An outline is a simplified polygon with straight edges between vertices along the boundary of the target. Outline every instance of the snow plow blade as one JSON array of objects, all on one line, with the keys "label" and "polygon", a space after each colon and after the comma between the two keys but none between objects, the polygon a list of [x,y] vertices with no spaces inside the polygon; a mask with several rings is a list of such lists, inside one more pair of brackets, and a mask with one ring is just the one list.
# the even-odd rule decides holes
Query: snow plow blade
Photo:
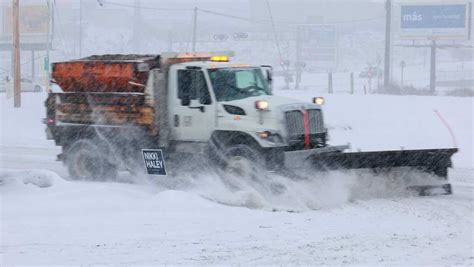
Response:
[{"label": "snow plow blade", "polygon": [[447,195],[452,194],[452,189],[450,184],[444,184],[442,185],[433,185],[415,186],[411,186],[407,187],[407,190],[411,191],[421,196],[443,195]]},{"label": "snow plow blade", "polygon": [[[448,149],[434,149],[412,150],[386,151],[362,152],[334,153],[322,153],[311,156],[314,167],[328,170],[355,169],[372,169],[375,173],[387,171],[402,167],[407,167],[414,170],[434,175],[439,178],[447,180],[448,168],[452,167],[451,156],[459,150],[456,148]],[[421,196],[452,194],[452,189],[449,183],[435,185],[421,185],[409,186],[407,190],[414,192]]]}]

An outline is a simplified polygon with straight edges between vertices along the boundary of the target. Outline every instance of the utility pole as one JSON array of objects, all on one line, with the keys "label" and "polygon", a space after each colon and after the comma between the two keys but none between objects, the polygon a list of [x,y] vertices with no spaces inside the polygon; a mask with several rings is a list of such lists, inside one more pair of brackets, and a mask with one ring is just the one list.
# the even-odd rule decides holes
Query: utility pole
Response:
[{"label": "utility pole", "polygon": [[380,71],[381,69],[381,56],[378,52],[377,55],[376,61],[377,65],[376,73],[377,83],[377,90],[381,90],[381,76],[382,76]]},{"label": "utility pole", "polygon": [[388,90],[387,89],[390,84],[390,56],[391,50],[390,52],[391,40],[391,0],[386,0],[386,19],[385,40],[385,49],[384,70],[384,90]]},{"label": "utility pole", "polygon": [[350,74],[350,88],[351,94],[354,94],[354,74],[352,71]]},{"label": "utility pole", "polygon": [[20,84],[21,80],[20,55],[20,39],[19,16],[19,0],[13,0],[13,10],[12,8],[13,13],[12,15],[13,21],[12,26],[13,24],[13,31],[12,29],[13,37],[14,61],[14,79],[13,83],[14,89],[14,107],[17,108],[21,107],[21,89]]},{"label": "utility pole", "polygon": [[83,57],[82,56],[82,36],[83,32],[82,21],[82,11],[83,1],[81,0],[79,0],[79,58]]},{"label": "utility pole", "polygon": [[403,90],[404,84],[404,69],[406,65],[405,61],[402,60],[400,63],[401,73],[401,77],[400,86],[401,90]]},{"label": "utility pole", "polygon": [[45,69],[47,75],[46,84],[49,90],[50,73],[49,66],[50,50],[52,37],[51,39],[52,25],[54,22],[54,10],[52,4],[49,0],[47,0],[48,11],[48,15],[47,34],[46,38],[47,42],[46,58],[44,59],[43,66],[44,64],[43,69]]},{"label": "utility pole", "polygon": [[196,46],[197,28],[197,18],[198,8],[196,7],[194,7],[194,11],[193,26],[193,36],[192,47],[192,51],[193,53],[196,52]]},{"label": "utility pole", "polygon": [[34,81],[35,81],[35,50],[32,49],[31,52],[31,80]]},{"label": "utility pole", "polygon": [[329,94],[333,94],[333,81],[332,72],[330,72],[332,71],[328,72],[328,92]]},{"label": "utility pole", "polygon": [[299,89],[300,84],[302,76],[302,64],[301,53],[302,37],[302,33],[303,29],[301,25],[298,25],[296,31],[296,74],[295,89]]},{"label": "utility pole", "polygon": [[430,92],[433,93],[435,92],[436,86],[436,49],[437,49],[435,40],[433,40],[431,46],[431,57],[430,76]]},{"label": "utility pole", "polygon": [[282,55],[279,41],[278,36],[273,18],[272,11],[268,0],[266,0],[266,4],[268,11],[271,23],[277,48],[281,67],[284,73],[285,77],[286,88],[290,89],[289,88],[289,84],[291,77],[291,75],[285,67],[285,65],[282,58]]}]

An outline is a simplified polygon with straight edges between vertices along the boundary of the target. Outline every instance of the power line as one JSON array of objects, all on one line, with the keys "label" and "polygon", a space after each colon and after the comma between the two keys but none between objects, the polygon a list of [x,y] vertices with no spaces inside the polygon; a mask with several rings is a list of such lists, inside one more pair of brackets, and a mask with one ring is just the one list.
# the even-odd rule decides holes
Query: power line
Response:
[{"label": "power line", "polygon": [[164,8],[154,7],[140,6],[128,4],[125,4],[113,2],[102,0],[103,1],[98,0],[99,5],[103,6],[105,4],[119,6],[124,7],[135,8],[153,10],[174,11],[191,11],[194,9],[186,8]]},{"label": "power line", "polygon": [[20,40],[20,35],[19,4],[19,0],[14,0],[12,6],[12,23],[13,27],[12,31],[13,43],[12,48],[13,48],[12,52],[13,56],[13,89],[14,107],[17,108],[21,107],[21,72],[20,51],[21,47]]},{"label": "power line", "polygon": [[272,22],[271,24],[273,29],[274,35],[275,40],[278,52],[280,63],[280,64],[282,68],[284,72],[285,70],[284,65],[282,61],[282,55],[278,38],[278,36],[275,25],[273,22],[273,17],[270,5],[268,0],[266,0],[266,3],[268,10],[271,22]]},{"label": "power line", "polygon": [[[253,20],[249,18],[241,17],[233,15],[221,13],[219,12],[208,10],[199,8],[198,11],[202,11],[201,12],[210,14],[224,17],[231,18],[239,20],[240,20],[251,22],[255,22],[260,20]],[[265,21],[265,23],[270,23],[270,21]]]},{"label": "power line", "polygon": [[[270,20],[254,19],[227,14],[210,10],[204,9],[199,8],[198,10],[204,13],[225,17],[251,22],[270,24],[274,23],[277,24],[292,25],[290,26],[307,25],[309,26],[314,25],[321,25],[321,23],[303,23],[284,21],[274,21]],[[363,22],[371,21],[380,20],[384,19],[386,17],[373,17],[375,18],[369,18],[356,20],[336,21],[332,21],[326,22],[323,24],[345,24]]]},{"label": "power line", "polygon": [[[254,19],[220,12],[206,9],[198,8],[198,11],[205,13],[214,15],[224,17],[255,23],[269,24],[273,23],[278,24],[293,26],[302,25],[309,25],[307,26],[316,25],[321,25],[321,23],[302,23],[287,21],[275,21],[258,19]],[[132,8],[136,8],[152,10],[173,11],[192,11],[195,9],[189,8],[164,8],[141,6],[111,2],[103,0],[97,0],[101,6],[106,4],[125,7]],[[345,24],[365,22],[371,21],[382,20],[386,17],[375,17],[373,18],[369,18],[353,20],[337,21],[329,21],[323,24]]]},{"label": "power line", "polygon": [[[59,14],[58,8],[53,8],[53,12],[55,11],[58,21],[60,29],[61,38],[63,43],[63,45],[68,56],[71,57],[72,54],[70,52],[66,43],[65,37],[61,21]],[[56,1],[54,0],[53,3],[53,5],[56,5]],[[53,15],[54,17],[54,14]]]},{"label": "power line", "polygon": [[189,34],[190,38],[186,43],[185,50],[187,52],[188,52],[188,48],[189,44],[192,42],[193,34],[194,30],[195,32],[194,25],[198,22],[196,21],[195,20],[195,15],[197,15],[194,11],[194,16],[191,16],[191,21],[190,25],[191,25]]},{"label": "power line", "polygon": [[[8,70],[4,68],[0,68],[5,71],[1,72],[0,71],[0,75],[2,75],[6,73],[10,73],[11,71],[12,70]],[[32,62],[31,58],[30,60],[28,60],[20,64],[22,66],[30,63],[31,62]],[[45,55],[42,55],[34,57],[35,60],[46,57]]]}]

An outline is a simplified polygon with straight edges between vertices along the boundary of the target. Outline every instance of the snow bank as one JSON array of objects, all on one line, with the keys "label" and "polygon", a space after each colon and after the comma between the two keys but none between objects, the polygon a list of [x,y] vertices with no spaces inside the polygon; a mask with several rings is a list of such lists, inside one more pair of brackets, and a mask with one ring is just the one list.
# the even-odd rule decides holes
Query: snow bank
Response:
[{"label": "snow bank", "polygon": [[46,110],[44,104],[47,96],[45,92],[39,93],[23,93],[21,100],[21,108],[13,108],[13,99],[7,99],[5,93],[0,93],[0,146],[12,146],[35,147],[49,147],[54,146],[52,141],[46,140],[45,135],[45,126],[42,122],[42,119],[46,117]]},{"label": "snow bank", "polygon": [[293,211],[303,211],[334,207],[348,202],[351,197],[351,187],[353,180],[351,176],[340,174],[332,174],[319,177],[315,176],[311,177],[298,179],[290,178],[274,174],[269,174],[259,173],[256,180],[248,179],[246,180],[239,177],[206,175],[198,178],[193,186],[192,191],[198,193],[202,196],[222,204],[234,206],[242,206],[254,209]]},{"label": "snow bank", "polygon": [[[310,171],[299,171],[296,176],[288,177],[273,173],[261,172],[254,173],[252,177],[245,178],[228,175],[216,170],[174,175],[169,177],[152,177],[136,179],[136,177],[129,177],[130,181],[141,181],[140,185],[155,188],[159,191],[173,192],[174,196],[186,197],[175,192],[187,192],[191,198],[198,196],[225,205],[272,211],[306,212],[312,210],[329,210],[357,200],[365,200],[377,198],[396,198],[413,196],[417,193],[409,190],[408,186],[421,185],[442,185],[445,181],[424,173],[418,173],[408,169],[400,169],[399,171],[388,174],[376,174],[369,170],[336,171],[315,173]],[[193,200],[193,204],[199,201]]]},{"label": "snow bank", "polygon": [[[472,227],[473,223],[472,208],[472,171],[465,174],[469,181],[469,185],[455,187],[456,195],[425,198],[402,198],[359,200],[333,208],[301,213],[273,212],[221,205],[199,197],[200,193],[171,190],[152,190],[149,186],[113,183],[70,182],[61,188],[54,186],[46,190],[30,190],[21,194],[2,194],[2,264],[7,265],[140,265],[164,265],[175,264],[198,265],[326,265],[472,265]],[[327,190],[326,197],[335,191]]]},{"label": "snow bank", "polygon": [[41,188],[45,188],[50,187],[56,184],[64,182],[62,178],[54,172],[46,170],[18,170],[0,169],[0,185],[4,187],[8,187],[13,186],[17,187],[23,185],[32,185]]}]

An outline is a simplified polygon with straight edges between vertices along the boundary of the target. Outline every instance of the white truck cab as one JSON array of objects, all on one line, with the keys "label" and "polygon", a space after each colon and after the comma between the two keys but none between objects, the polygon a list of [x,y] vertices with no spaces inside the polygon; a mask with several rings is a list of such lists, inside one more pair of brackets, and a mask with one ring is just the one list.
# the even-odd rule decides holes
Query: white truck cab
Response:
[{"label": "white truck cab", "polygon": [[[277,147],[288,146],[292,138],[297,139],[304,136],[306,130],[310,135],[326,134],[320,105],[309,103],[300,103],[292,99],[273,95],[268,77],[262,67],[226,62],[200,61],[189,62],[170,65],[168,76],[168,119],[171,126],[171,139],[175,141],[196,142],[208,142],[213,134],[217,131],[238,133],[250,136],[262,147]],[[314,145],[324,146],[324,142],[320,139],[319,144],[314,143]],[[305,127],[305,118],[307,122]]]}]

